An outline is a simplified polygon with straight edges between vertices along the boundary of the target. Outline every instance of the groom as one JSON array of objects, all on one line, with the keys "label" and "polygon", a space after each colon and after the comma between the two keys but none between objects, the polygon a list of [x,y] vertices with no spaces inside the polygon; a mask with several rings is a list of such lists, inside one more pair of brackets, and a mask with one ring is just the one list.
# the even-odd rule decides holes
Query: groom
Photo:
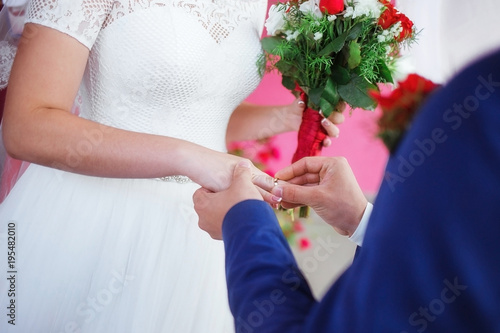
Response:
[{"label": "groom", "polygon": [[[194,194],[195,206],[200,217],[200,225],[214,235],[221,227],[226,250],[226,269],[230,304],[237,332],[361,332],[420,332],[500,332],[500,51],[468,67],[429,99],[414,121],[412,127],[388,162],[384,182],[380,189],[366,233],[362,249],[352,264],[331,288],[319,303],[315,300],[296,263],[272,211],[252,185],[250,169],[240,165],[236,168],[232,186],[224,192],[214,193],[200,190]],[[336,183],[334,178],[318,186],[323,188],[305,204],[313,204],[328,197],[325,187],[334,192]],[[292,187],[281,185],[284,202],[289,200]],[[326,172],[334,164],[331,159],[324,159]],[[306,161],[301,159],[294,168],[301,169]]]}]

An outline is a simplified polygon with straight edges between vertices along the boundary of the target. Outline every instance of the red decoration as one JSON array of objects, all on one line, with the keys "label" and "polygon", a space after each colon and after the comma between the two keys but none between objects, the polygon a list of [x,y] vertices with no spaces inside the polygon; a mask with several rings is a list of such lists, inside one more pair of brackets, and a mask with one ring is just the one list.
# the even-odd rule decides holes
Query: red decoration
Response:
[{"label": "red decoration", "polygon": [[330,15],[334,15],[339,13],[343,11],[344,9],[344,0],[320,0],[319,5],[319,7],[322,13],[326,12]]},{"label": "red decoration", "polygon": [[387,147],[391,152],[395,150],[417,112],[424,101],[439,85],[417,74],[410,74],[404,81],[399,82],[399,86],[386,96],[382,96],[379,91],[371,91],[370,95],[376,100],[382,111],[382,114],[378,122],[379,130],[378,136],[381,137]]},{"label": "red decoration", "polygon": [[[323,140],[327,137],[327,133],[321,124],[323,117],[319,112],[308,107],[307,106],[303,113],[302,120],[298,133],[298,144],[294,155],[292,159],[292,163],[296,162],[304,157],[320,155],[323,145]],[[307,105],[307,96],[302,91],[301,98]]]},{"label": "red decoration", "polygon": [[405,15],[399,12],[389,1],[381,0],[380,2],[384,4],[386,8],[380,16],[377,24],[385,30],[389,28],[400,21],[402,29],[400,35],[395,40],[402,41],[407,38],[411,37],[413,30],[413,22]]},{"label": "red decoration", "polygon": [[311,247],[311,243],[309,239],[304,237],[300,239],[298,243],[299,245],[300,250],[306,250],[310,248]]}]

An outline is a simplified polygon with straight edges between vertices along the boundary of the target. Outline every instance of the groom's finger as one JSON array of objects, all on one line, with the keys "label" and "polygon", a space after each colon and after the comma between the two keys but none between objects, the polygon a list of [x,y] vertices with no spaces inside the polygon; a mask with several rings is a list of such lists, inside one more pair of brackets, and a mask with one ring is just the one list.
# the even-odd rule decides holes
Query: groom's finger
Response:
[{"label": "groom's finger", "polygon": [[318,157],[305,157],[294,163],[277,172],[275,176],[280,179],[287,181],[293,178],[300,177],[307,174],[317,174],[321,169],[326,161],[326,158],[317,156]]},{"label": "groom's finger", "polygon": [[262,172],[261,173],[253,175],[252,180],[253,184],[262,189],[266,191],[270,192],[271,190],[275,185],[274,178]]},{"label": "groom's finger", "polygon": [[210,205],[210,201],[209,196],[212,192],[211,191],[207,189],[202,187],[195,191],[193,195],[193,200],[195,211],[199,211],[203,210]]},{"label": "groom's finger", "polygon": [[272,194],[278,197],[281,197],[283,202],[294,204],[303,205],[310,205],[311,201],[315,196],[316,186],[302,186],[290,184],[284,184],[275,187],[272,191]]},{"label": "groom's finger", "polygon": [[252,181],[253,175],[252,171],[253,171],[252,165],[248,160],[241,161],[235,168],[233,175],[233,179],[230,190],[231,194],[229,199],[235,200],[236,202],[241,201],[248,199],[253,199],[262,200],[264,191],[258,187],[256,187]]},{"label": "groom's finger", "polygon": [[234,169],[233,175],[232,186],[245,186],[245,183],[252,183],[252,178],[251,163],[247,160],[243,160],[238,163]]}]

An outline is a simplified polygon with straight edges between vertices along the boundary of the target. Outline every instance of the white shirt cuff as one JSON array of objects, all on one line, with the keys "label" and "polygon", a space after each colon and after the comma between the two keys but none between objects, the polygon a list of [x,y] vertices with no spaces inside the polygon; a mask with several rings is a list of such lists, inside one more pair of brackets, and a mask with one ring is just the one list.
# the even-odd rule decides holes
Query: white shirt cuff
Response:
[{"label": "white shirt cuff", "polygon": [[361,247],[363,243],[364,238],[369,219],[374,205],[369,202],[368,202],[364,212],[361,220],[357,228],[353,234],[349,237],[349,241],[350,240],[356,244]]}]

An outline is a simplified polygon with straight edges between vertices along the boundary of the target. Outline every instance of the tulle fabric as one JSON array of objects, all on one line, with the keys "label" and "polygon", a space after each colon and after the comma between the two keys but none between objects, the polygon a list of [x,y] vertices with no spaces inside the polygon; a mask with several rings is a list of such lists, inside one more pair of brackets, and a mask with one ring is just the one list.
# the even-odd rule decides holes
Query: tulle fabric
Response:
[{"label": "tulle fabric", "polygon": [[[17,211],[9,211],[10,221],[16,224],[16,239],[21,249],[16,258],[17,277],[16,326],[8,325],[5,315],[0,322],[0,332],[65,332],[64,328],[73,328],[67,332],[117,333],[140,332],[233,332],[233,322],[228,308],[224,272],[223,243],[213,240],[198,227],[196,214],[192,206],[192,194],[199,186],[195,184],[181,184],[151,179],[114,179],[84,176],[31,164],[0,208],[0,216],[4,218],[4,207],[12,207],[9,202],[16,202]],[[1,299],[5,300],[8,284],[2,283],[0,289]],[[2,271],[7,273],[6,260],[2,260]],[[34,185],[43,191],[26,191]],[[78,207],[78,215],[72,210],[60,207]],[[5,233],[1,233],[1,244],[6,244]]]}]

